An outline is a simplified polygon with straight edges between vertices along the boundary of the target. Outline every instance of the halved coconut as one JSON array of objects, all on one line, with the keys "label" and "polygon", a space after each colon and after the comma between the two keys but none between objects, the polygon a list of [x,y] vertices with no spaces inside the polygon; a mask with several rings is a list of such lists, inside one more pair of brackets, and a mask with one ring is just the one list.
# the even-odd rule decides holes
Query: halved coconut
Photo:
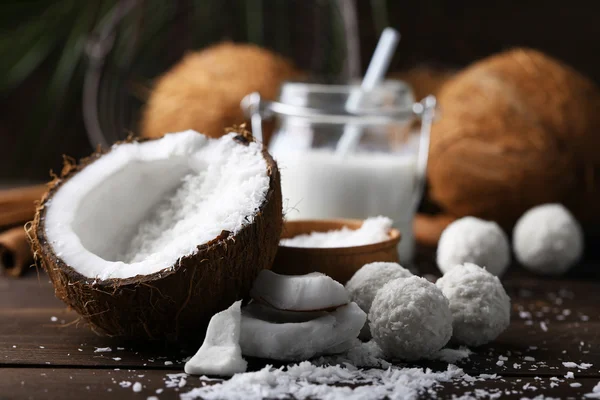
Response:
[{"label": "halved coconut", "polygon": [[134,141],[116,145],[106,154],[95,154],[78,165],[68,164],[43,198],[31,229],[33,251],[54,283],[56,295],[83,316],[96,331],[115,336],[174,340],[190,338],[195,342],[201,339],[211,317],[248,293],[259,271],[271,267],[277,248],[282,226],[282,209],[279,171],[273,159],[247,132],[231,133],[219,139],[210,139],[193,131],[165,135],[162,139],[139,142]]}]

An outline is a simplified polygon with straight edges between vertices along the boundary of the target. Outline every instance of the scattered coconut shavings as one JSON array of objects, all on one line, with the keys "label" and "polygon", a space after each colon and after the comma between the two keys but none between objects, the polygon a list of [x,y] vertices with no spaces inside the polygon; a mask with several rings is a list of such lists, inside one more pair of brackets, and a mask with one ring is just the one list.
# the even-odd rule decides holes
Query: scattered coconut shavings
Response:
[{"label": "scattered coconut shavings", "polygon": [[354,345],[347,351],[339,355],[323,356],[313,360],[312,362],[316,365],[320,366],[327,365],[339,365],[360,367],[379,368],[386,369],[393,365],[383,359],[383,353],[381,349],[374,340],[367,342],[362,342],[358,339],[354,339]]},{"label": "scattered coconut shavings", "polygon": [[547,324],[546,323],[542,321],[541,323],[540,321],[540,328],[545,332],[549,331],[548,330]]},{"label": "scattered coconut shavings", "polygon": [[570,379],[574,379],[574,373],[569,371],[565,376],[565,378]]},{"label": "scattered coconut shavings", "polygon": [[133,385],[132,390],[137,393],[142,391],[142,384],[139,382],[135,382]]},{"label": "scattered coconut shavings", "polygon": [[571,387],[578,388],[582,386],[582,384],[578,382],[574,382],[569,384]]},{"label": "scattered coconut shavings", "polygon": [[452,364],[469,357],[473,353],[468,347],[462,346],[457,349],[445,348],[436,353],[429,358],[440,360]]},{"label": "scattered coconut shavings", "polygon": [[595,399],[600,399],[600,382],[597,383],[592,390],[592,392],[584,394],[585,399],[586,398]]},{"label": "scattered coconut shavings", "polygon": [[548,397],[543,395],[539,395],[537,396],[532,398],[526,397],[521,397],[521,399],[519,400],[562,400],[559,398]]},{"label": "scattered coconut shavings", "polygon": [[[111,352],[113,350],[109,347],[105,347],[103,348],[96,348],[94,351],[94,353]],[[83,350],[77,349],[81,351]]]},{"label": "scattered coconut shavings", "polygon": [[165,361],[164,364],[165,366],[169,366],[173,365],[173,362],[171,361]]},{"label": "scattered coconut shavings", "polygon": [[392,226],[392,220],[386,217],[380,216],[366,219],[358,230],[352,230],[346,227],[339,230],[334,230],[326,232],[313,232],[309,234],[299,235],[292,238],[280,240],[280,245],[288,247],[315,248],[332,248],[349,247],[366,245],[385,241],[389,239],[389,232]]},{"label": "scattered coconut shavings", "polygon": [[124,388],[128,388],[132,386],[132,382],[128,381],[121,381],[119,384],[120,386]]},{"label": "scattered coconut shavings", "polygon": [[[342,398],[346,400],[373,399],[416,399],[422,393],[442,382],[450,382],[465,375],[463,370],[453,365],[449,365],[447,370],[442,372],[434,372],[429,369],[391,367],[386,370],[376,369],[361,370],[351,366],[346,367],[334,366],[316,366],[306,361],[295,365],[275,369],[269,365],[259,371],[234,375],[231,379],[219,383],[198,388],[181,395],[182,400],[201,398],[207,400],[217,399],[246,400],[288,397],[297,399],[318,398],[324,400],[333,400]],[[336,386],[340,384],[349,384],[355,387]]]},{"label": "scattered coconut shavings", "polygon": [[[175,374],[167,374],[165,379],[164,377],[165,382],[165,386],[168,388],[175,388],[179,387],[179,382],[180,384],[181,379],[187,379],[188,374],[184,373],[177,373]],[[160,394],[157,389],[157,394]]]},{"label": "scattered coconut shavings", "polygon": [[119,357],[113,357],[112,359],[115,361],[121,361],[121,358]]},{"label": "scattered coconut shavings", "polygon": [[58,320],[59,319],[55,316],[53,316],[50,318],[51,322],[57,322]]},{"label": "scattered coconut shavings", "polygon": [[578,368],[584,370],[589,368],[593,366],[593,364],[585,363],[578,364],[574,362],[565,362],[561,363],[567,368]]}]

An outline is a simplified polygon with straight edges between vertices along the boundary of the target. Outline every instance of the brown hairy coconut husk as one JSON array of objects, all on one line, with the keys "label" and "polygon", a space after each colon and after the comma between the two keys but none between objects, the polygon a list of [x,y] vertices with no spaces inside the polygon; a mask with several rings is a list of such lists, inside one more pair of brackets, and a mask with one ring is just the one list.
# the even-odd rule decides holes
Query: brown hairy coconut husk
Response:
[{"label": "brown hairy coconut husk", "polygon": [[175,132],[192,129],[214,137],[222,136],[225,127],[243,123],[245,118],[240,106],[240,102],[246,94],[257,91],[266,99],[274,100],[283,81],[297,78],[299,73],[290,61],[268,50],[250,44],[221,43],[196,52],[189,53],[179,62],[157,80],[143,113],[141,124],[141,136],[151,138],[159,137],[168,132]]},{"label": "brown hairy coconut husk", "polygon": [[[279,171],[275,162],[263,147],[262,156],[266,163],[269,186],[264,199],[256,211],[252,221],[244,225],[237,234],[225,231],[210,241],[198,245],[196,253],[183,256],[168,269],[146,275],[139,275],[123,279],[95,279],[83,275],[71,266],[66,264],[54,250],[45,228],[47,213],[57,192],[80,172],[91,166],[111,151],[116,151],[114,146],[110,151],[103,153],[98,152],[78,163],[68,159],[60,176],[55,176],[39,205],[35,218],[28,231],[37,263],[46,270],[55,288],[56,296],[78,312],[96,333],[125,338],[177,341],[181,343],[195,343],[201,341],[209,320],[214,314],[228,307],[235,301],[248,295],[254,279],[262,269],[270,268],[276,253],[282,226],[282,206]],[[243,146],[254,140],[248,132],[241,130],[234,140]]]},{"label": "brown hairy coconut husk", "polygon": [[600,91],[591,81],[564,64],[535,50],[517,49],[490,57],[474,64],[443,85],[438,97],[441,108],[441,119],[433,126],[428,172],[431,199],[451,214],[457,216],[472,215],[497,221],[509,229],[529,207],[548,202],[560,202],[569,207],[584,224],[591,225],[600,220],[598,181],[600,161]]}]

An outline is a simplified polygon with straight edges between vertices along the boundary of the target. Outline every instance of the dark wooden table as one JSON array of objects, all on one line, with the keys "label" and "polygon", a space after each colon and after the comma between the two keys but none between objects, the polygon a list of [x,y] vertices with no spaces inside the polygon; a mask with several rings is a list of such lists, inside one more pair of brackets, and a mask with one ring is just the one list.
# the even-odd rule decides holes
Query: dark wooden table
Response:
[{"label": "dark wooden table", "polygon": [[[184,387],[167,383],[169,375],[183,372],[183,359],[191,354],[159,346],[150,347],[97,336],[78,320],[77,316],[54,297],[52,286],[43,272],[33,272],[18,280],[0,279],[0,399],[68,399],[145,398],[156,395],[159,399],[170,399],[201,385],[200,378],[188,377]],[[474,354],[457,364],[472,376],[484,373],[501,375],[501,379],[478,382],[473,386],[446,384],[438,390],[438,398],[449,398],[466,394],[484,395],[474,389],[502,389],[503,398],[534,398],[540,395],[556,398],[580,399],[600,382],[600,262],[588,262],[569,277],[554,279],[538,278],[517,268],[512,268],[503,281],[514,303],[511,327],[492,344],[474,350]],[[593,365],[586,369],[564,367],[563,362],[589,363]],[[141,382],[142,390],[136,394],[128,384],[120,382]],[[434,272],[430,262],[423,262],[420,270]],[[251,369],[262,368],[264,361],[252,360]],[[98,348],[110,347],[112,352],[96,352]],[[574,372],[574,379],[565,378],[568,372]],[[434,363],[433,368],[446,368]],[[499,357],[507,357],[502,364]]]}]

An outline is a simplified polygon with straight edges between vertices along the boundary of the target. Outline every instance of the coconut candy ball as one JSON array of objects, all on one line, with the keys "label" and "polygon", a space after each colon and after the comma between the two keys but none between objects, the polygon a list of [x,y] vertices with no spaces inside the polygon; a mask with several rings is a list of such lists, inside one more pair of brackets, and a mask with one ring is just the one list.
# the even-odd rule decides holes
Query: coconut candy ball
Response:
[{"label": "coconut candy ball", "polygon": [[[399,278],[406,278],[414,275],[398,263],[388,262],[374,262],[365,265],[356,272],[346,284],[346,288],[350,295],[352,301],[356,302],[363,311],[368,314],[372,303],[378,290],[391,280]],[[365,324],[360,335],[361,339],[369,340],[371,336],[368,324]]]},{"label": "coconut candy ball", "polygon": [[449,302],[453,320],[453,341],[472,346],[478,346],[490,342],[496,338],[510,325],[510,299],[506,293],[499,279],[483,268],[471,263],[467,263],[452,269],[435,283]]},{"label": "coconut candy ball", "polygon": [[483,266],[492,274],[499,276],[505,272],[510,262],[510,249],[507,237],[498,224],[473,217],[463,217],[448,225],[440,237],[437,250],[437,264],[440,270],[444,274],[456,266],[468,262]]},{"label": "coconut candy ball", "polygon": [[532,208],[522,215],[518,221],[513,232],[513,246],[516,258],[526,268],[537,273],[549,275],[557,275],[565,272],[581,259],[584,247],[584,238],[583,231],[579,223],[565,207],[559,204],[546,204]]},{"label": "coconut candy ball", "polygon": [[452,317],[448,301],[436,285],[421,277],[413,276],[412,277],[395,279],[387,283],[377,292],[369,313],[369,325],[373,338],[383,351],[386,357],[393,359],[401,359],[409,361],[426,357],[441,349],[450,339],[452,335]]}]

